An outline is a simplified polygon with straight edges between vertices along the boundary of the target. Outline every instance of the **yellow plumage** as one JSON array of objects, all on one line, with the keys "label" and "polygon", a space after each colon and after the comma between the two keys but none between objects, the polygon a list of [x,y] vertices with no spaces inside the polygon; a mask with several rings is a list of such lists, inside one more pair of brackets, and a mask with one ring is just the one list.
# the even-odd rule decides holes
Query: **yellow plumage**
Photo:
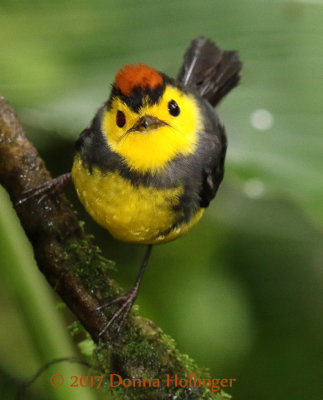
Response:
[{"label": "yellow plumage", "polygon": [[141,185],[134,185],[120,176],[117,172],[103,172],[95,167],[91,173],[83,164],[80,157],[76,157],[73,165],[72,174],[79,198],[89,213],[96,222],[108,230],[113,236],[122,241],[149,244],[153,244],[172,240],[188,231],[201,217],[204,209],[200,209],[190,221],[179,226],[167,233],[168,229],[179,216],[172,208],[179,203],[179,198],[183,191],[183,187],[179,186],[171,189],[158,189],[151,187],[145,187]]},{"label": "yellow plumage", "polygon": [[[163,169],[175,156],[180,154],[185,156],[194,152],[198,138],[198,132],[201,131],[201,119],[198,106],[193,96],[185,94],[175,87],[166,86],[165,92],[158,103],[151,105],[146,100],[138,113],[131,110],[118,96],[113,100],[111,108],[103,114],[102,127],[102,131],[105,135],[111,149],[123,157],[131,169],[142,172],[154,172]],[[137,132],[126,133],[139,118],[147,114],[166,122],[168,125],[160,127],[147,133]],[[171,115],[168,110],[168,101],[174,100],[180,105],[181,111],[180,115],[175,117]],[[126,115],[126,124],[120,128],[116,125],[116,114],[119,109]]]}]

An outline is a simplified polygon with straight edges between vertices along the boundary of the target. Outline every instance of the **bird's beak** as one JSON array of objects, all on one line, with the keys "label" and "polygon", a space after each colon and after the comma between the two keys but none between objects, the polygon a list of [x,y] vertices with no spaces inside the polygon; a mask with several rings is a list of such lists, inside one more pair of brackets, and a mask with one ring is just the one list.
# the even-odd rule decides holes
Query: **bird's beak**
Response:
[{"label": "bird's beak", "polygon": [[128,133],[138,131],[136,132],[140,132],[145,133],[153,130],[159,128],[159,127],[168,125],[167,123],[161,120],[156,117],[148,115],[146,115],[140,118],[139,118],[137,122],[133,125],[133,127],[128,130]]}]

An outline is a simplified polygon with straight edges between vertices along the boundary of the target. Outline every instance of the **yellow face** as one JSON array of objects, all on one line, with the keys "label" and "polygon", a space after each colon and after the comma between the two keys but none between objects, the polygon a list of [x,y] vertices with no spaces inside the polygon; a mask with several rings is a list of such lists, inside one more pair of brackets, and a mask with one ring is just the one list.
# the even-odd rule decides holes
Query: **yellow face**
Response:
[{"label": "yellow face", "polygon": [[[157,104],[151,105],[146,101],[137,113],[132,110],[117,97],[113,101],[110,110],[104,113],[102,121],[102,130],[111,149],[123,157],[130,168],[141,172],[162,170],[176,155],[187,155],[194,152],[196,146],[201,125],[201,120],[199,108],[193,96],[182,92],[177,88],[167,85],[163,95]],[[170,109],[175,102],[179,106],[179,113],[175,112],[171,113]]]}]

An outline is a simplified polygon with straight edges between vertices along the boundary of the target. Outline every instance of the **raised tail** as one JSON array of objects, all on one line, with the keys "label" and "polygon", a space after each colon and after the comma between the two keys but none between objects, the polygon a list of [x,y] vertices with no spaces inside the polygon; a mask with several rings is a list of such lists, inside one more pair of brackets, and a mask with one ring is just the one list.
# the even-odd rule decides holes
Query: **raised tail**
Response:
[{"label": "raised tail", "polygon": [[223,51],[216,46],[217,45],[204,37],[200,37],[192,41],[184,56],[183,64],[178,75],[178,79],[186,86],[193,88],[198,91],[203,98],[207,99],[212,106],[216,106],[228,92],[236,86],[240,79],[240,73],[242,65],[237,51]]}]

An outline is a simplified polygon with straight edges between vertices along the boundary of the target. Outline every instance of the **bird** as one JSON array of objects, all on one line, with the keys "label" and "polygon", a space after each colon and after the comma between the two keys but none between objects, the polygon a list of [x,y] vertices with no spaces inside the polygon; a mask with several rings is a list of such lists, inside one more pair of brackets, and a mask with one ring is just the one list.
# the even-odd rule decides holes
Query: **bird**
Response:
[{"label": "bird", "polygon": [[99,109],[90,123],[81,133],[75,144],[75,153],[72,170],[40,186],[27,191],[18,205],[35,196],[46,196],[58,192],[69,182],[73,182],[79,199],[91,217],[119,241],[148,245],[135,284],[128,292],[99,307],[99,310],[116,304],[120,304],[100,335],[104,334],[115,321],[119,333],[137,297],[140,284],[154,245],[171,241],[185,234],[198,222],[216,194],[223,179],[227,142],[225,129],[215,109],[224,96],[239,83],[242,65],[237,51],[222,50],[210,39],[199,37],[192,40],[184,55],[183,62],[176,78],[172,78],[152,67],[142,64],[126,65],[116,74],[109,98]]}]

